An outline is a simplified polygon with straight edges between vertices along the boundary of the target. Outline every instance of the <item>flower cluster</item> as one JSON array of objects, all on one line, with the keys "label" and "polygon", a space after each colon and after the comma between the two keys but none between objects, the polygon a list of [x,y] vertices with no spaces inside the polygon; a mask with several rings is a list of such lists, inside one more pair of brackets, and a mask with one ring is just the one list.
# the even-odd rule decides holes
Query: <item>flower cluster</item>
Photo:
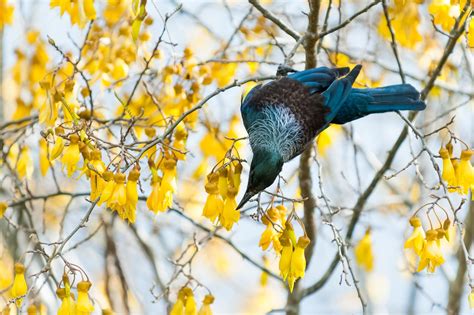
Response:
[{"label": "flower cluster", "polygon": [[469,191],[474,189],[474,169],[470,161],[474,153],[474,150],[468,149],[462,151],[459,159],[454,157],[453,156],[453,147],[451,142],[439,150],[439,153],[442,159],[442,179],[447,182],[449,192],[457,192],[463,195],[467,195]]},{"label": "flower cluster", "polygon": [[240,177],[242,170],[242,164],[238,161],[232,161],[225,164],[217,170],[208,174],[205,189],[208,194],[208,196],[203,209],[202,215],[206,217],[214,223],[219,222],[222,226],[228,230],[232,229],[233,224],[238,222],[240,218],[240,212],[236,209],[237,207],[236,196],[238,192],[240,184]]},{"label": "flower cluster", "polygon": [[[155,213],[165,211],[172,206],[173,200],[173,195],[176,191],[176,166],[177,162],[174,157],[163,157],[160,162],[156,167],[152,159],[148,160],[152,174],[151,184],[152,190],[146,202],[149,209]],[[162,176],[158,176],[158,170],[161,170]]]},{"label": "flower cluster", "polygon": [[301,236],[297,239],[293,228],[290,222],[287,220],[284,230],[279,240],[282,247],[280,260],[279,263],[279,269],[283,280],[287,281],[291,293],[293,290],[295,281],[299,278],[304,277],[306,267],[305,248],[310,244],[310,239],[305,235]]},{"label": "flower cluster", "polygon": [[57,287],[56,293],[61,302],[60,306],[57,313],[59,315],[89,315],[94,311],[94,307],[89,297],[89,291],[92,284],[87,280],[80,281],[77,285],[77,302],[75,299],[75,295],[71,291],[71,285],[68,276],[64,273],[62,280],[63,287]]},{"label": "flower cluster", "polygon": [[50,0],[50,7],[53,8],[58,7],[60,10],[61,17],[64,13],[68,13],[72,25],[76,24],[80,26],[81,28],[84,27],[88,20],[92,20],[96,18],[96,11],[94,7],[94,0],[73,1],[63,0]]},{"label": "flower cluster", "polygon": [[137,182],[139,178],[139,173],[138,168],[134,168],[129,173],[127,182],[125,173],[118,172],[114,174],[110,171],[105,171],[99,176],[95,177],[96,182],[94,183],[91,175],[91,189],[93,185],[95,189],[90,192],[100,197],[97,203],[99,206],[105,203],[107,207],[114,211],[116,211],[122,219],[134,223],[136,219],[136,209],[138,201]]},{"label": "flower cluster", "polygon": [[266,228],[262,234],[259,242],[259,246],[264,250],[266,250],[272,245],[275,252],[280,253],[282,249],[282,246],[280,242],[280,238],[283,233],[283,227],[285,226],[286,220],[287,208],[283,205],[277,205],[279,206],[269,208],[266,212],[262,219],[262,223],[266,225]]},{"label": "flower cluster", "polygon": [[178,293],[178,297],[176,301],[171,310],[170,315],[212,315],[212,311],[210,306],[214,301],[214,297],[209,294],[205,296],[201,307],[198,312],[197,308],[197,304],[192,289],[188,287],[183,287]]},{"label": "flower cluster", "polygon": [[413,228],[413,231],[406,241],[404,247],[408,249],[412,249],[415,254],[420,258],[417,270],[419,272],[427,268],[428,272],[433,273],[437,267],[443,264],[445,260],[442,249],[443,244],[442,240],[450,241],[449,230],[451,226],[450,220],[446,219],[440,227],[436,229],[432,228],[425,232],[422,225],[421,219],[415,216],[410,219],[410,224]]}]

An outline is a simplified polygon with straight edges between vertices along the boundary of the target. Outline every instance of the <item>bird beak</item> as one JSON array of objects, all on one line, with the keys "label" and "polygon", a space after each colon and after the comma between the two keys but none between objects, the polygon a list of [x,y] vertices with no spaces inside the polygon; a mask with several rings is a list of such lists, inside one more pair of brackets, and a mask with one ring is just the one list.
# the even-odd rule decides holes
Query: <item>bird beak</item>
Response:
[{"label": "bird beak", "polygon": [[238,210],[242,208],[245,204],[247,202],[248,202],[251,197],[255,195],[254,193],[247,191],[244,195],[242,199],[237,207],[236,211],[237,210]]}]

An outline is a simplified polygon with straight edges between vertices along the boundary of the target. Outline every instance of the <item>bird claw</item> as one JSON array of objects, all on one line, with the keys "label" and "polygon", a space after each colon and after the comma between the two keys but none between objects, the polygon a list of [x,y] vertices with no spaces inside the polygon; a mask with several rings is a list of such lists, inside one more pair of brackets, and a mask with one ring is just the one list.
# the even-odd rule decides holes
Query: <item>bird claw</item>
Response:
[{"label": "bird claw", "polygon": [[288,74],[289,73],[293,73],[298,71],[292,68],[287,65],[283,64],[280,64],[277,69],[276,75],[279,76],[287,76]]}]

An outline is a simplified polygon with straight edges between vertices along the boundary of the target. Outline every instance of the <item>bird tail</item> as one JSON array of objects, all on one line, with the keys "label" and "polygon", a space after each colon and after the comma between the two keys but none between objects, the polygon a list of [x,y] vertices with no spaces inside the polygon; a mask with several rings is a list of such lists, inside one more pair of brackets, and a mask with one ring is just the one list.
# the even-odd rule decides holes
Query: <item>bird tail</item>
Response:
[{"label": "bird tail", "polygon": [[383,113],[387,112],[409,110],[418,111],[426,109],[426,104],[420,98],[420,93],[414,87],[409,84],[401,84],[377,88],[367,89],[352,89],[344,104],[342,105],[332,123],[341,124],[352,121],[370,114],[377,113]]}]

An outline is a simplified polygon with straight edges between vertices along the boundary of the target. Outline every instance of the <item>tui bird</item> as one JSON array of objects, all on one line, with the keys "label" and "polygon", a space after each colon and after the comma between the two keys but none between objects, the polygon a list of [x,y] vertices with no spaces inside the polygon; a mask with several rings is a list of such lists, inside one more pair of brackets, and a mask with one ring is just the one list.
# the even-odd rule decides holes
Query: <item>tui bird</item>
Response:
[{"label": "tui bird", "polygon": [[293,73],[287,76],[272,81],[264,85],[257,85],[247,94],[241,105],[241,113],[244,125],[248,133],[253,155],[251,164],[247,190],[237,208],[238,210],[252,197],[272,184],[282,169],[283,164],[289,161],[303,152],[312,142],[317,135],[331,124],[343,124],[363,117],[370,114],[406,110],[423,110],[426,106],[420,98],[420,94],[411,84],[402,84],[376,88],[357,89],[352,87],[361,69],[362,65],[357,65],[349,72],[349,67],[335,68],[320,67]]}]

